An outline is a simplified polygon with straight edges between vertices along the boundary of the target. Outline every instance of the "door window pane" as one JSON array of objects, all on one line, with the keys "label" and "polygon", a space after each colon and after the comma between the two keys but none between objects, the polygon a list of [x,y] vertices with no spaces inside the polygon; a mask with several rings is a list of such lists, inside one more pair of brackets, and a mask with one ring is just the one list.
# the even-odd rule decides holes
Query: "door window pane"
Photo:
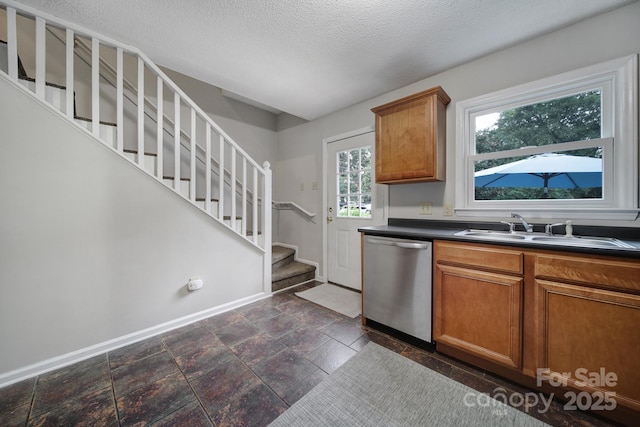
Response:
[{"label": "door window pane", "polygon": [[371,189],[372,191],[371,178],[371,146],[366,146],[337,153],[337,191],[338,217],[346,217],[371,218]]},{"label": "door window pane", "polygon": [[360,169],[360,154],[359,149],[354,149],[356,150],[351,150],[349,153],[349,169],[352,171],[356,171]]},{"label": "door window pane", "polygon": [[348,152],[344,151],[337,154],[338,159],[338,172],[341,173],[346,172],[348,169],[348,158],[349,160]]}]

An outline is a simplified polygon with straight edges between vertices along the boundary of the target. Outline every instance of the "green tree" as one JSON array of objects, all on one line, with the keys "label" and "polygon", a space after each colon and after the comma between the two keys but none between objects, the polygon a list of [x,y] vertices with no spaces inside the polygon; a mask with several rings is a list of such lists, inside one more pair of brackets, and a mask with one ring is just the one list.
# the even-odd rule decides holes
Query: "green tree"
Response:
[{"label": "green tree", "polygon": [[339,216],[354,216],[369,217],[371,214],[370,210],[372,185],[371,178],[371,160],[372,158],[371,147],[363,147],[338,153],[338,196]]}]

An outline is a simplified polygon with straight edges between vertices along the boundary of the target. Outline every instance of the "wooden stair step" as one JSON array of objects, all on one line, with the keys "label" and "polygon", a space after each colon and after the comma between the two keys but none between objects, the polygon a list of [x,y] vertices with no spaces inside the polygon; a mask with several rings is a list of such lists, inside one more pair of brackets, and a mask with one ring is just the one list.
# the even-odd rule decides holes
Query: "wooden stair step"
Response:
[{"label": "wooden stair step", "polygon": [[[125,153],[138,155],[138,151],[133,149],[123,149],[124,154]],[[157,153],[149,152],[144,152],[144,155],[147,156],[153,157],[157,157]]]},{"label": "wooden stair step", "polygon": [[[99,137],[104,143],[112,148],[116,148],[117,138],[117,129],[116,124],[108,122],[101,121],[99,127]],[[84,117],[75,116],[74,121],[84,128],[91,132],[92,132],[92,120]]]},{"label": "wooden stair step", "polygon": [[[168,176],[163,176],[163,180],[169,180],[173,181],[175,178],[176,177]],[[182,177],[181,176],[180,181],[190,181],[190,178],[186,177]]]},{"label": "wooden stair step", "polygon": [[[79,121],[92,123],[92,119],[90,118],[79,116],[74,116],[74,119]],[[112,122],[102,121],[100,121],[99,124],[106,126],[117,127],[117,124]]]},{"label": "wooden stair step", "polygon": [[[180,178],[179,183],[179,193],[184,197],[188,199],[190,198],[190,185],[186,184],[190,182],[190,178]],[[168,176],[163,176],[163,181],[167,187],[173,188],[174,184],[174,177]]]},{"label": "wooden stair step", "polygon": [[[45,86],[67,91],[66,90],[66,86],[46,81],[45,82]],[[29,77],[25,75],[23,76],[19,75],[19,79],[22,80],[34,83],[36,82],[35,78]]]}]

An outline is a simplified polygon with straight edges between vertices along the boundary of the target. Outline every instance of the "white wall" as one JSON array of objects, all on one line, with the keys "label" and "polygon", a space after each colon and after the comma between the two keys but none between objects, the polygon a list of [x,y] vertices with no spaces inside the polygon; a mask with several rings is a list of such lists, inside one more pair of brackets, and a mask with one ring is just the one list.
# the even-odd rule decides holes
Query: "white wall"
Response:
[{"label": "white wall", "polygon": [[[79,355],[78,351],[117,343],[143,331],[165,327],[178,319],[185,319],[244,298],[259,298],[262,294],[263,254],[251,245],[236,238],[216,222],[100,143],[24,93],[0,76],[0,140],[3,146],[0,161],[0,336],[0,384]],[[200,276],[204,281],[204,289],[189,294],[184,286],[190,276]]]},{"label": "white wall", "polygon": [[269,161],[272,166],[277,162],[277,149],[276,116],[272,113],[266,111],[223,96],[220,89],[190,77],[168,69],[163,68],[164,72],[199,106],[211,116],[213,120],[251,156],[261,165],[265,161]]},{"label": "white wall", "polygon": [[[310,211],[322,212],[322,139],[375,124],[370,108],[438,85],[443,87],[452,100],[447,109],[447,182],[393,185],[390,189],[389,217],[400,218],[469,220],[468,217],[442,217],[442,204],[454,202],[454,187],[456,144],[455,104],[459,101],[604,61],[640,52],[640,2],[628,6],[495,53],[353,106],[308,123],[296,122],[285,115],[279,124],[278,141],[278,162],[274,172],[277,176],[274,198],[278,200],[294,200]],[[289,212],[281,212],[274,239],[296,245],[302,258],[322,263],[322,223],[310,224]],[[419,216],[418,204],[430,200],[433,204],[433,216]],[[594,221],[590,224],[613,225],[639,227],[640,222],[616,222]],[[311,181],[320,183],[317,192],[308,190]],[[305,191],[300,191],[300,183],[305,183]],[[483,218],[490,221],[503,218]]]}]

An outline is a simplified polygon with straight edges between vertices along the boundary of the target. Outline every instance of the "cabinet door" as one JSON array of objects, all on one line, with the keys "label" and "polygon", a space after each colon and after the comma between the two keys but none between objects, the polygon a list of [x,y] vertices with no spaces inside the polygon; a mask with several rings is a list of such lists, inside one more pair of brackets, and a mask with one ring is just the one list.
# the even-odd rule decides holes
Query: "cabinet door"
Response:
[{"label": "cabinet door", "polygon": [[[640,296],[544,280],[536,280],[537,292],[537,366],[547,375],[560,378],[569,385],[580,390],[608,392],[615,392],[618,405],[622,405],[640,412]],[[613,373],[617,377],[615,387],[604,384],[603,368],[605,373]],[[588,378],[593,373],[598,373],[601,382],[582,385],[585,374]]]},{"label": "cabinet door", "polygon": [[389,184],[405,182],[440,181],[445,180],[446,115],[446,106],[451,100],[441,87],[435,87],[372,109],[376,116],[376,182]]},{"label": "cabinet door", "polygon": [[434,283],[434,341],[447,345],[505,366],[517,369],[521,367],[522,335],[523,278],[509,275],[480,271],[454,266],[436,264]]},{"label": "cabinet door", "polygon": [[435,142],[433,138],[435,132],[433,131],[435,116],[432,112],[434,107],[434,97],[429,97],[418,101],[392,108],[378,114],[376,118],[376,182],[381,182],[398,180],[427,179],[435,177]]}]

